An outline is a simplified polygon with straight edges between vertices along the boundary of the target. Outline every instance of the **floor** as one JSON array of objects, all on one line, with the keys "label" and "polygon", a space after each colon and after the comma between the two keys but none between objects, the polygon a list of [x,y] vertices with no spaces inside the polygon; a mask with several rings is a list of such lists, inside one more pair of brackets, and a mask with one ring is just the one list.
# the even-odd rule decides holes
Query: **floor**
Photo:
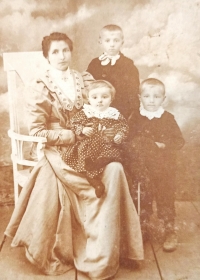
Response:
[{"label": "floor", "polygon": [[[162,226],[157,219],[155,214],[152,216],[151,227],[151,240],[146,242],[144,245],[145,253],[145,261],[139,269],[133,269],[129,267],[121,267],[114,279],[118,280],[122,280],[126,279],[131,280],[200,280],[200,202],[176,202],[177,219],[176,223],[179,241],[178,249],[172,253],[165,253],[162,249]],[[89,278],[79,272],[76,279],[74,268],[63,275],[57,276],[47,276],[43,275],[28,262],[25,257],[23,248],[10,248],[10,239],[7,239],[0,254],[0,280],[65,280],[88,280]],[[0,240],[2,240],[4,230],[8,222],[13,210],[13,206],[0,206]]]}]

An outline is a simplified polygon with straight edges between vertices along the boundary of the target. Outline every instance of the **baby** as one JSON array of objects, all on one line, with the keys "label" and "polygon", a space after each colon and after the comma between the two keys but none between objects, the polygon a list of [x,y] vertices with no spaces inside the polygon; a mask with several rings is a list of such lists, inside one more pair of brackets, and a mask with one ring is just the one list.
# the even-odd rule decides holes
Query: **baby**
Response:
[{"label": "baby", "polygon": [[[101,174],[108,163],[113,162],[122,162],[122,153],[120,145],[126,138],[128,134],[128,126],[126,120],[117,109],[110,107],[110,105],[114,98],[115,94],[115,89],[109,82],[102,80],[96,80],[89,84],[87,95],[89,104],[84,104],[84,108],[71,118],[71,126],[77,137],[78,141],[75,143],[70,151],[63,154],[63,160],[72,168],[78,172],[83,172],[86,176],[89,182],[95,189],[96,196],[101,197],[104,192],[104,186],[101,181]],[[114,137],[105,133],[103,131],[111,128],[114,130]]]},{"label": "baby", "polygon": [[164,110],[162,106],[165,96],[165,85],[160,81],[154,78],[150,78],[143,81],[140,86],[140,92],[139,96],[140,104],[140,109],[137,115],[133,114],[130,118],[129,123],[130,131],[129,148],[127,153],[130,158],[128,162],[131,170],[133,184],[130,190],[134,201],[137,196],[137,186],[138,180],[141,184],[141,220],[142,226],[148,223],[149,218],[152,213],[152,203],[154,198],[156,200],[158,217],[164,221],[166,237],[163,247],[164,251],[172,251],[176,249],[177,245],[177,236],[174,228],[175,216],[175,181],[176,159],[176,150],[180,149],[184,144],[184,140],[181,131],[172,114]]}]

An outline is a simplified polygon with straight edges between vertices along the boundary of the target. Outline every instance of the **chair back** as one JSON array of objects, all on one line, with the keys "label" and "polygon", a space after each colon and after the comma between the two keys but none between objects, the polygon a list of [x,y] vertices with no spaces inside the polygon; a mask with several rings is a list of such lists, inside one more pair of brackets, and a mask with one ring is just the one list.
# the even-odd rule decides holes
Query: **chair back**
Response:
[{"label": "chair back", "polygon": [[10,126],[11,130],[17,133],[23,133],[27,134],[26,114],[24,106],[24,100],[25,88],[29,85],[30,81],[39,76],[40,78],[40,72],[42,72],[48,68],[48,62],[43,56],[41,51],[36,52],[26,52],[8,53],[4,53],[3,56],[4,65],[4,69],[7,73],[8,96],[9,100],[9,104]]},{"label": "chair back", "polygon": [[16,53],[4,53],[3,55],[4,69],[7,73],[8,96],[9,102],[9,107],[10,127],[8,134],[11,139],[11,144],[12,152],[11,157],[13,164],[14,188],[15,204],[19,195],[19,186],[23,187],[30,173],[30,169],[37,164],[37,160],[30,158],[30,152],[31,146],[33,142],[37,143],[37,156],[38,160],[44,155],[43,150],[46,138],[42,137],[29,136],[26,120],[25,95],[27,91],[25,90],[33,78],[40,77],[40,73],[44,72],[49,66],[47,60],[43,57],[42,52],[20,52]]}]

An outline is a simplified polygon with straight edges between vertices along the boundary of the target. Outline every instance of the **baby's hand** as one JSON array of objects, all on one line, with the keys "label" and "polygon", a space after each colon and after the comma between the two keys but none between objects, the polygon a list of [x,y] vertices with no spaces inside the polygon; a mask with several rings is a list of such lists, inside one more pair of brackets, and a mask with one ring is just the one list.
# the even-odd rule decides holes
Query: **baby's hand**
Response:
[{"label": "baby's hand", "polygon": [[93,134],[93,128],[91,127],[84,127],[82,131],[82,134],[86,135],[87,137],[91,137]]},{"label": "baby's hand", "polygon": [[116,134],[114,138],[114,143],[119,144],[121,144],[122,140],[122,135],[118,134]]},{"label": "baby's hand", "polygon": [[113,128],[108,128],[102,131],[103,136],[105,136],[109,138],[113,139],[113,138],[115,135],[115,129]]},{"label": "baby's hand", "polygon": [[154,143],[159,147],[157,148],[163,149],[167,146],[163,143],[157,142]]}]

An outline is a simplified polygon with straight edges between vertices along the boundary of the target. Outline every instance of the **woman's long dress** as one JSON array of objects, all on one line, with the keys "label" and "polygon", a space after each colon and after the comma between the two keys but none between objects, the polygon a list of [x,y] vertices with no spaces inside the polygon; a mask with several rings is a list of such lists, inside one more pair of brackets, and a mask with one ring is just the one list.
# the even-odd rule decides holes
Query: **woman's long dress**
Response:
[{"label": "woman's long dress", "polygon": [[[139,220],[129,192],[128,186],[122,165],[118,163],[109,163],[101,176],[106,189],[105,194],[100,198],[96,197],[94,190],[83,176],[67,166],[61,158],[58,150],[64,145],[73,143],[73,134],[67,127],[69,119],[79,108],[79,103],[74,105],[73,110],[64,113],[64,105],[61,99],[57,98],[57,93],[51,80],[47,75],[33,84],[28,95],[28,115],[30,126],[30,134],[46,136],[48,144],[45,150],[45,156],[34,168],[26,185],[22,190],[16,207],[6,230],[5,234],[13,238],[11,247],[24,246],[26,251],[26,255],[30,262],[36,265],[46,274],[55,275],[64,273],[75,265],[77,269],[85,273],[92,279],[105,279],[115,274],[119,266],[119,258],[123,257],[138,260],[143,259],[143,248]],[[81,97],[75,100],[81,103]]]}]

